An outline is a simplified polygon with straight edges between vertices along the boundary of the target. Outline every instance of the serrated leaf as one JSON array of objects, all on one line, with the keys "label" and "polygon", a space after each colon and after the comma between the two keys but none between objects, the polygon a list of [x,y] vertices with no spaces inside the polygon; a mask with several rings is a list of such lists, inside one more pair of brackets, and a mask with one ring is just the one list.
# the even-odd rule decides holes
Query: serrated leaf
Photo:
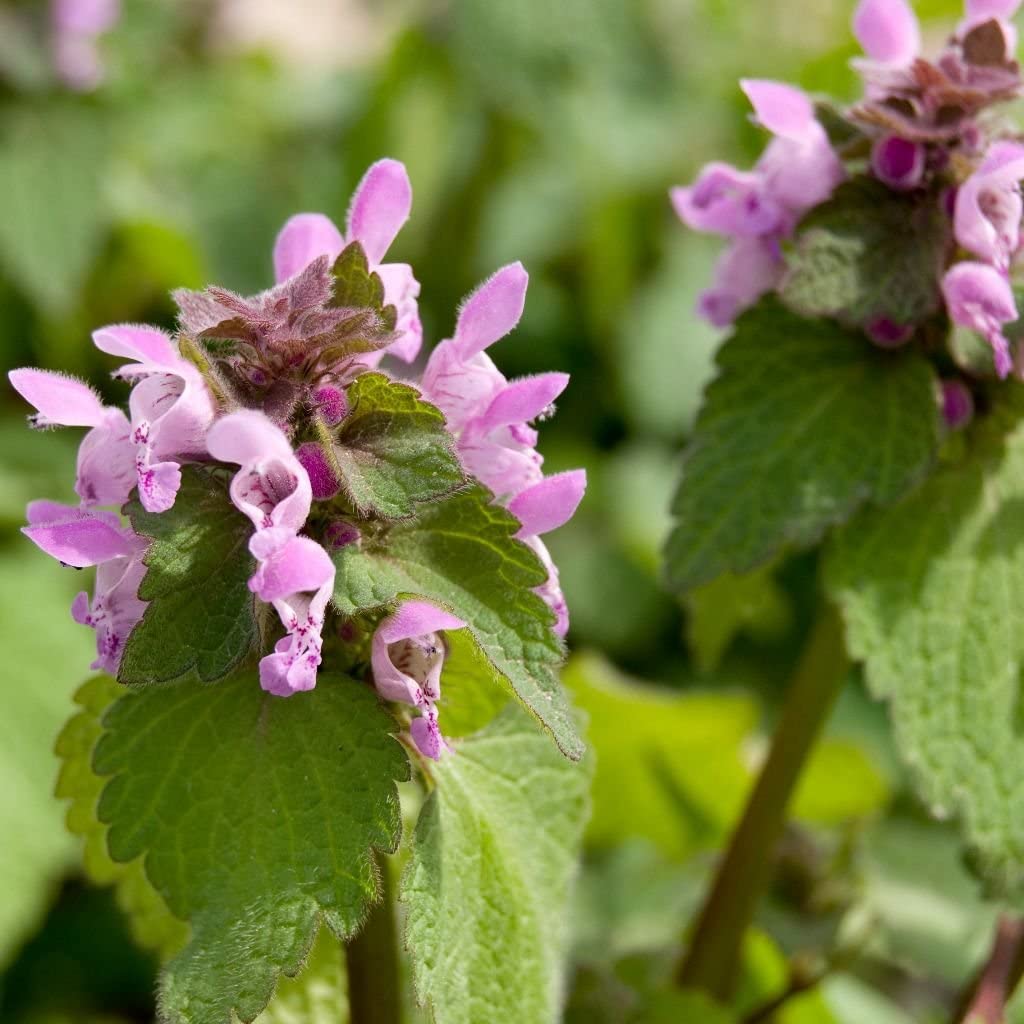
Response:
[{"label": "serrated leaf", "polygon": [[344,248],[333,265],[334,289],[331,305],[338,308],[371,309],[381,314],[386,328],[393,331],[397,318],[397,312],[394,306],[384,304],[385,292],[383,283],[378,273],[370,271],[365,252],[359,242],[354,241]]},{"label": "serrated leaf", "polygon": [[125,691],[112,678],[99,676],[82,685],[74,696],[79,710],[66,724],[57,740],[56,752],[62,763],[56,790],[57,797],[72,801],[66,819],[69,832],[84,839],[84,868],[89,879],[99,885],[114,885],[117,902],[127,917],[135,940],[145,948],[156,950],[164,959],[179,951],[188,940],[188,926],[171,914],[162,898],[146,879],[141,859],[118,864],[109,858],[106,843],[107,828],[97,819],[97,806],[105,781],[92,770],[93,751],[103,731],[102,717],[106,710],[122,696]]},{"label": "serrated leaf", "polygon": [[443,758],[434,771],[436,785],[419,817],[410,861],[403,880],[402,899],[408,906],[406,941],[413,960],[413,976],[419,998],[431,1007],[435,1024],[493,1024],[496,1020],[554,1024],[560,1010],[563,966],[567,943],[567,911],[578,846],[586,816],[589,773],[586,766],[568,763],[550,746],[520,709],[511,706],[483,731],[458,743],[455,755]]},{"label": "serrated leaf", "polygon": [[740,318],[718,355],[718,375],[707,390],[694,435],[684,455],[684,474],[673,508],[677,522],[667,546],[667,578],[673,589],[682,593],[725,572],[743,573],[768,560],[786,545],[807,545],[819,539],[827,527],[848,519],[865,501],[889,505],[927,473],[940,439],[934,375],[926,360],[912,352],[881,352],[861,337],[824,320],[806,321],[768,299]]},{"label": "serrated leaf", "polygon": [[109,826],[108,851],[118,863],[144,856],[146,875],[175,915],[191,924],[190,943],[165,966],[160,985],[161,1019],[172,1024],[228,1024],[232,1010],[243,1021],[252,1021],[267,1005],[279,975],[296,975],[311,946],[321,919],[339,939],[353,934],[379,890],[372,851],[394,851],[401,829],[396,782],[409,778],[408,760],[392,734],[395,724],[369,688],[345,677],[322,673],[316,690],[286,700],[263,693],[253,673],[242,672],[212,688],[194,682],[127,692],[108,710],[94,759],[96,773],[111,776],[99,802],[99,819]]},{"label": "serrated leaf", "polygon": [[346,390],[350,410],[335,433],[334,456],[344,491],[361,514],[388,519],[401,519],[413,515],[418,504],[438,499],[453,492],[466,482],[466,475],[454,451],[454,439],[446,428],[444,416],[436,407],[424,401],[414,387],[393,381],[378,372],[360,375]]},{"label": "serrated leaf", "polygon": [[252,532],[250,522],[231,504],[225,480],[205,469],[189,465],[182,469],[182,483],[173,508],[160,514],[148,513],[135,498],[126,509],[136,533],[154,540],[144,560],[148,569],[138,593],[149,604],[142,619],[129,636],[118,674],[119,681],[131,685],[169,682],[193,673],[207,683],[224,677],[248,655],[258,641],[255,600],[247,585],[256,567],[247,545]]},{"label": "serrated leaf", "polygon": [[898,747],[911,768],[924,798],[938,816],[957,815],[984,879],[999,893],[1019,896],[1024,890],[1024,823],[1019,794],[1024,791],[1024,744],[1021,737],[1020,690],[1024,643],[1020,612],[1024,604],[1024,547],[1019,509],[1024,501],[1024,425],[1017,421],[1020,411],[1006,404],[980,424],[969,440],[969,451],[962,464],[945,467],[915,494],[886,514],[867,514],[837,535],[827,562],[827,580],[845,615],[850,654],[865,662],[868,682],[876,695],[889,701]]},{"label": "serrated leaf", "polygon": [[557,676],[563,657],[563,646],[552,630],[553,614],[532,590],[546,580],[547,572],[531,549],[514,538],[521,525],[508,511],[492,503],[492,495],[478,484],[443,501],[423,506],[415,520],[394,523],[377,533],[365,532],[361,544],[345,546],[332,554],[337,569],[334,603],[344,616],[392,604],[401,595],[419,596],[442,604],[463,619],[491,665],[493,678],[528,708],[551,733],[563,754],[577,760],[584,750]]},{"label": "serrated leaf", "polygon": [[321,929],[301,973],[296,978],[282,978],[268,1007],[256,1020],[255,1024],[347,1024],[350,1018],[347,994],[347,978],[344,963],[344,953],[336,938],[326,929]]},{"label": "serrated leaf", "polygon": [[812,210],[798,225],[793,251],[786,256],[787,273],[781,290],[785,303],[806,316],[833,316],[851,325],[864,325],[881,317],[909,326],[920,322],[941,307],[939,283],[949,235],[949,221],[936,194],[894,191],[873,178],[859,176],[839,186],[830,200]]}]

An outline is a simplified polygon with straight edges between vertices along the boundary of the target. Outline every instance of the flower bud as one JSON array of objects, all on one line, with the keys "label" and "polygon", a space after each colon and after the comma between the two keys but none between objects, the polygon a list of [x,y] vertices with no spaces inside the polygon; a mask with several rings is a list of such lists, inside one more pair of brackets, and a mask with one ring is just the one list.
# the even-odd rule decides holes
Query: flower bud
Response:
[{"label": "flower bud", "polygon": [[313,500],[327,500],[338,493],[340,485],[330,460],[320,444],[313,442],[308,442],[301,445],[296,451],[296,458],[306,471],[310,481]]},{"label": "flower bud", "polygon": [[973,417],[974,411],[974,402],[972,394],[964,382],[959,379],[950,379],[942,381],[942,412],[946,425],[952,430],[958,430],[966,427]]},{"label": "flower bud", "polygon": [[920,185],[923,179],[926,162],[926,154],[925,147],[919,143],[912,142],[895,135],[889,135],[878,139],[872,150],[871,163],[873,172],[878,179],[892,189],[902,191],[912,190]]}]

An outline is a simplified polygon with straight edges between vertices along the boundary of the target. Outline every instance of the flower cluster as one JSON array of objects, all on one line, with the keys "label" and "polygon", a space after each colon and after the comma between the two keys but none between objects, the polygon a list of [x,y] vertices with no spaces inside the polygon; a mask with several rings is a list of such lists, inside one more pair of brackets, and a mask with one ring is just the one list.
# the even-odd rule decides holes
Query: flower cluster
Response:
[{"label": "flower cluster", "polygon": [[[135,534],[117,513],[133,494],[148,513],[163,514],[176,505],[185,463],[230,467],[229,499],[253,523],[249,549],[257,565],[248,588],[276,612],[285,633],[259,663],[260,684],[281,697],[316,686],[336,572],[329,550],[361,543],[360,516],[341,498],[331,431],[349,416],[348,386],[388,356],[410,365],[418,357],[423,339],[417,305],[419,286],[409,265],[382,261],[411,210],[411,190],[403,165],[387,159],[370,168],[352,200],[344,235],[322,214],[303,214],[290,219],[278,236],[273,257],[277,285],[260,295],[246,298],[220,288],[176,293],[181,325],[176,337],[153,327],[125,325],[102,328],[92,335],[98,349],[127,361],[114,375],[131,384],[128,411],[106,406],[86,384],[51,372],[23,368],[9,374],[14,387],[35,409],[34,426],[88,427],[78,453],[75,507],[42,500],[29,506],[26,535],[65,566],[97,566],[94,595],[75,598],[73,616],[96,631],[98,657],[93,666],[116,675],[125,644],[147,605],[138,597],[149,540]],[[569,378],[554,373],[508,382],[484,351],[516,326],[524,306],[527,276],[521,264],[502,268],[464,303],[453,337],[435,347],[416,386],[424,399],[440,408],[465,472],[485,484],[522,524],[518,537],[535,551],[549,573],[538,593],[551,608],[562,636],[569,624],[556,570],[540,536],[570,519],[586,488],[583,470],[544,477],[533,423],[547,417]],[[444,631],[464,628],[468,623],[434,604],[409,599],[375,627],[370,662],[379,693],[420,711],[409,729],[419,751],[435,759],[445,747],[438,725],[440,677],[446,651]],[[350,281],[360,302],[340,302],[338,281]]]},{"label": "flower cluster", "polygon": [[[759,81],[742,82],[758,121],[774,136],[752,172],[742,172],[720,162],[706,166],[692,186],[672,190],[674,209],[689,228],[726,236],[731,241],[718,266],[714,285],[700,297],[700,313],[716,326],[726,326],[764,294],[785,286],[788,241],[802,216],[826,200],[846,177],[868,174],[895,192],[931,196],[949,220],[951,243],[945,263],[938,271],[948,317],[956,324],[978,332],[991,346],[998,376],[1006,377],[1013,367],[1013,353],[1003,328],[1019,317],[1009,274],[1019,248],[1022,205],[1019,183],[1024,177],[1024,145],[1002,136],[987,114],[992,105],[1020,95],[1022,82],[1014,54],[1017,38],[1010,20],[1021,0],[966,0],[966,13],[942,52],[934,62],[922,56],[919,25],[906,0],[860,0],[852,25],[866,55],[853,61],[863,81],[863,97],[837,117],[831,143],[809,97],[789,85]],[[884,316],[863,325],[873,341],[885,347],[908,342],[919,325],[896,322]]]},{"label": "flower cluster", "polygon": [[104,70],[98,44],[100,37],[111,30],[122,15],[120,0],[53,0],[50,7],[54,67],[59,77],[68,88],[82,92],[94,89],[103,80]]}]

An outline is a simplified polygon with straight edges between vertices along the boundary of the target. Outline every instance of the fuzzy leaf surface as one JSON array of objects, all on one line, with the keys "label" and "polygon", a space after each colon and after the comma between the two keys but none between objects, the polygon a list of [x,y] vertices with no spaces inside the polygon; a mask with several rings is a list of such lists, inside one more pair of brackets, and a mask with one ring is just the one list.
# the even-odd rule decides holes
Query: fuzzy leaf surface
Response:
[{"label": "fuzzy leaf surface", "polygon": [[279,976],[298,974],[322,920],[338,938],[352,935],[379,891],[372,850],[394,851],[401,829],[396,783],[409,777],[408,759],[392,735],[395,725],[370,689],[345,677],[322,673],[317,689],[285,700],[262,693],[253,672],[240,672],[214,688],[191,682],[130,692],[109,708],[94,759],[96,773],[111,777],[101,795],[98,817],[108,828],[107,843],[112,859],[121,863],[144,857],[147,877],[175,915],[192,925],[189,944],[165,966],[159,989],[160,1020],[175,1024],[228,1024],[232,1013],[250,1023],[267,1006]]},{"label": "fuzzy leaf surface", "polygon": [[827,580],[846,617],[850,653],[865,663],[868,681],[876,695],[889,701],[899,750],[911,767],[923,797],[940,817],[956,815],[982,875],[996,893],[1019,898],[1024,891],[1024,748],[1020,711],[1021,670],[1024,658],[1024,424],[1015,421],[1021,410],[1001,408],[982,422],[970,438],[966,459],[937,473],[917,493],[887,513],[866,515],[838,534],[828,560]]},{"label": "fuzzy leaf surface", "polygon": [[97,808],[105,780],[93,771],[92,760],[95,747],[103,732],[102,716],[124,693],[124,689],[108,676],[98,676],[84,683],[74,695],[78,710],[65,725],[57,740],[56,753],[62,762],[55,795],[70,801],[66,819],[68,830],[84,840],[84,868],[89,880],[98,885],[113,885],[118,904],[127,917],[134,939],[145,948],[154,950],[165,958],[179,951],[188,939],[188,925],[172,915],[163,899],[146,878],[141,857],[124,864],[111,860],[106,845],[107,828],[97,818]]},{"label": "fuzzy leaf surface", "polygon": [[131,631],[119,671],[119,681],[128,684],[166,683],[194,672],[204,683],[220,679],[237,666],[256,644],[258,637],[254,598],[246,583],[255,570],[255,561],[247,549],[252,530],[249,520],[232,506],[225,481],[207,470],[188,465],[182,469],[182,484],[173,508],[161,514],[148,513],[136,499],[129,504],[127,512],[137,533],[154,539],[145,559],[148,571],[140,586],[139,597],[150,602],[140,623]]},{"label": "fuzzy leaf surface", "polygon": [[939,442],[940,428],[933,372],[925,360],[912,352],[880,352],[863,338],[827,321],[806,321],[769,299],[742,316],[717,356],[718,374],[707,390],[695,431],[684,456],[683,478],[673,506],[676,523],[667,545],[667,577],[672,588],[683,593],[726,572],[744,573],[767,561],[787,545],[808,545],[819,539],[827,527],[847,520],[863,503],[891,504],[927,473]]},{"label": "fuzzy leaf surface", "polygon": [[938,197],[931,193],[902,193],[888,188],[876,180],[861,176],[840,185],[830,200],[814,209],[798,226],[794,250],[787,257],[787,272],[781,293],[787,305],[806,316],[832,316],[850,325],[864,325],[881,316],[906,326],[920,322],[940,307],[939,281],[948,240],[948,222]]},{"label": "fuzzy leaf surface", "polygon": [[412,516],[418,504],[445,496],[465,484],[466,475],[454,451],[454,439],[446,428],[443,414],[434,406],[421,399],[415,388],[391,380],[382,374],[366,373],[357,378],[346,392],[350,409],[335,434],[334,455],[344,491],[361,514],[387,519],[400,519]]},{"label": "fuzzy leaf surface", "polygon": [[463,618],[493,669],[493,676],[549,730],[562,752],[574,760],[582,756],[583,747],[557,675],[564,655],[563,646],[552,630],[553,614],[532,589],[543,583],[548,574],[532,550],[514,538],[521,525],[509,512],[493,504],[491,494],[478,484],[441,502],[423,506],[415,520],[397,522],[374,533],[366,531],[360,544],[340,548],[333,556],[337,570],[334,603],[344,616],[392,604],[401,596],[416,596],[437,602]]},{"label": "fuzzy leaf surface", "polygon": [[420,814],[411,859],[403,879],[402,898],[409,908],[406,941],[412,955],[414,980],[419,999],[431,1007],[435,1024],[485,1024],[515,1020],[551,1024],[559,1017],[570,889],[587,808],[588,764],[576,765],[560,757],[519,708],[511,706],[484,730],[458,743],[456,754],[442,759],[435,772],[436,786]]},{"label": "fuzzy leaf surface", "polygon": [[370,270],[363,246],[355,241],[347,246],[337,258],[332,268],[334,283],[332,305],[339,308],[371,309],[380,314],[384,326],[389,330],[394,329],[398,313],[393,305],[384,305],[385,292],[383,282],[378,274]]}]

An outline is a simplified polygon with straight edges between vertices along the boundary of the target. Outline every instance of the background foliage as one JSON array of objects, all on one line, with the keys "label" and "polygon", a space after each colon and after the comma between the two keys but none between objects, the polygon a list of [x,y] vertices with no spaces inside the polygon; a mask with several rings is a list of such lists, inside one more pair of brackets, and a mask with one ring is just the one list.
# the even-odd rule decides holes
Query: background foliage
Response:
[{"label": "background foliage", "polygon": [[[507,374],[567,369],[574,379],[542,441],[550,470],[586,465],[592,484],[576,520],[550,539],[573,615],[568,687],[588,718],[595,758],[586,856],[565,941],[573,949],[566,1022],[624,1021],[672,961],[710,865],[746,794],[815,597],[816,560],[783,549],[767,567],[698,587],[681,610],[659,584],[658,565],[681,446],[691,431],[718,338],[690,313],[716,249],[675,222],[665,192],[711,158],[751,160],[760,144],[735,81],[741,74],[789,78],[811,89],[850,95],[848,3],[609,0],[448,0],[289,0],[125,0],[125,18],[104,44],[109,79],[93,96],[70,96],[51,79],[41,3],[0,1],[0,357],[4,369],[32,363],[87,375],[113,400],[125,397],[107,375],[113,364],[88,345],[88,330],[109,321],[170,322],[169,289],[216,283],[246,293],[268,284],[270,242],[283,219],[299,209],[320,209],[341,220],[350,191],[370,161],[387,154],[406,161],[415,188],[414,214],[395,255],[416,265],[427,337],[436,341],[451,331],[457,300],[499,264],[521,258],[532,275],[524,323],[495,353]],[[892,751],[888,718],[852,675],[801,787],[770,895],[746,954],[742,1004],[755,1009],[787,985],[787,958],[831,969],[821,985],[777,1017],[786,1024],[941,1021],[984,953],[994,914],[959,859],[959,842],[916,803]],[[0,1014],[5,1024],[150,1021],[155,963],[133,943],[121,907],[132,903],[131,877],[99,889],[79,873],[80,847],[64,830],[51,748],[90,658],[91,635],[71,623],[67,605],[83,581],[35,554],[17,532],[29,497],[69,498],[74,438],[29,435],[16,395],[0,392],[0,637],[5,651],[0,746]],[[312,986],[282,991],[266,1021],[339,1020],[345,980],[319,944],[311,957]],[[704,1006],[651,1005],[649,1019],[726,1020]],[[960,6],[947,0],[916,4],[938,37]],[[445,921],[419,919],[409,927],[443,932]],[[762,558],[790,538],[766,536]],[[423,852],[417,877],[429,878],[431,863]],[[182,940],[152,933],[148,946]],[[115,880],[94,862],[90,877]]]}]

